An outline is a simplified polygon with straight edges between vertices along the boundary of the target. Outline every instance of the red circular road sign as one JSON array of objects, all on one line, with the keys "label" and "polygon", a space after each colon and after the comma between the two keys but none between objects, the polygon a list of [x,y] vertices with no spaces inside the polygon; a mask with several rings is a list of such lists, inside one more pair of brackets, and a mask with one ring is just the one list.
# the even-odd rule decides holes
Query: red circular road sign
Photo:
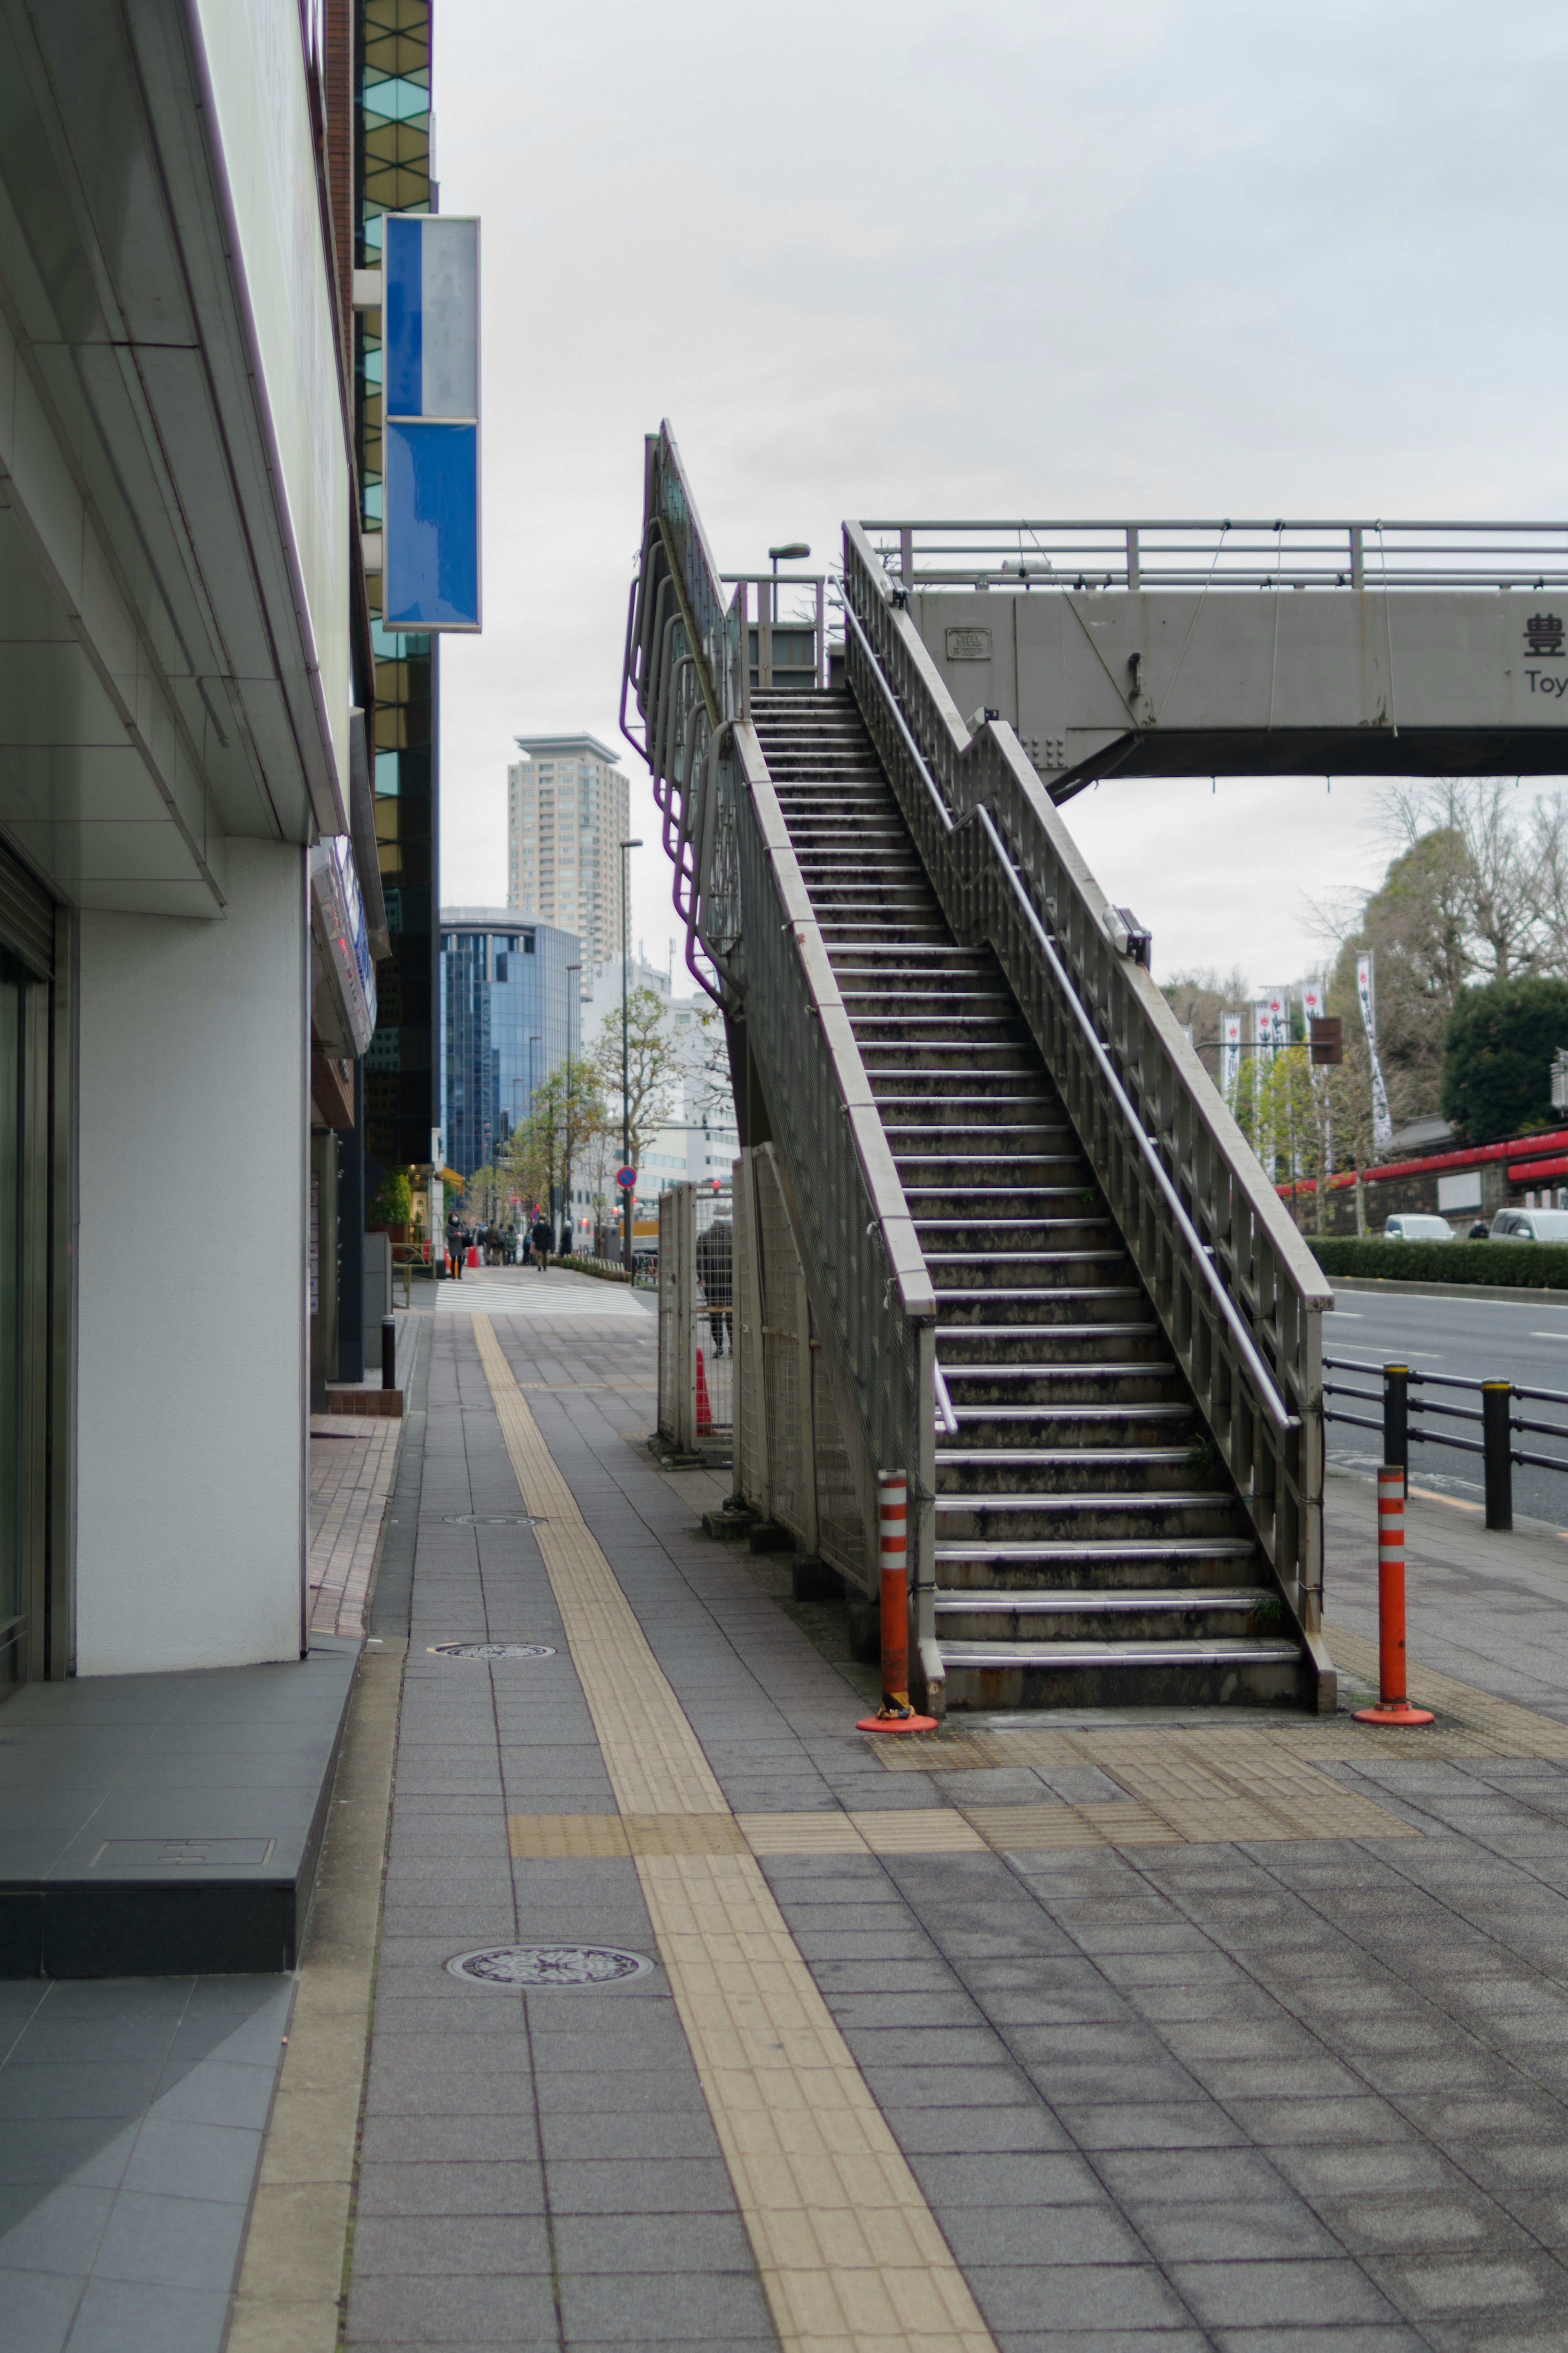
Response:
[{"label": "red circular road sign", "polygon": [[616,1183],[621,1188],[626,1190],[634,1190],[637,1178],[637,1172],[633,1166],[624,1166],[616,1171]]}]

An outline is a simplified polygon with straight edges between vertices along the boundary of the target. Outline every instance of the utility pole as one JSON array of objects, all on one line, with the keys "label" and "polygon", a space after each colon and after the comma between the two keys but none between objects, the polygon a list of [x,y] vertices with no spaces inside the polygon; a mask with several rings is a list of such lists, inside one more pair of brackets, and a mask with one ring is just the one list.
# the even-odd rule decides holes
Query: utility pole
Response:
[{"label": "utility pole", "polygon": [[564,967],[569,983],[566,1016],[567,1069],[566,1119],[563,1160],[563,1176],[564,1214],[572,1247],[576,1249],[571,1184],[573,1144],[573,1091],[574,1075],[572,1048],[572,985],[575,977],[580,984],[581,964],[572,964]]},{"label": "utility pole", "polygon": [[[629,879],[628,852],[642,844],[640,839],[623,840],[619,845],[622,863],[622,905],[623,1123],[623,1167],[630,1166],[628,993]],[[623,1266],[629,1277],[633,1267],[633,1237],[636,1186],[623,1190]]]}]

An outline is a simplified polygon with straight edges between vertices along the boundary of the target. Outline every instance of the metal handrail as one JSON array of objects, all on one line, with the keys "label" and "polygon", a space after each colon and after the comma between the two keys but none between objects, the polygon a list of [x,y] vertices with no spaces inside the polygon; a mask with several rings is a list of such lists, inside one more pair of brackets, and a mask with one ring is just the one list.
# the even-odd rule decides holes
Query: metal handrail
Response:
[{"label": "metal handrail", "polygon": [[883,517],[861,522],[861,533],[896,533],[898,543],[873,551],[908,589],[949,586],[1072,590],[1181,588],[1539,589],[1568,586],[1568,524],[1562,522],[1261,518],[1186,519],[1087,518],[921,519]]},{"label": "metal handrail", "polygon": [[[675,878],[676,906],[688,928],[688,965],[743,1031],[764,1082],[816,1325],[859,1430],[871,1481],[882,1467],[904,1468],[915,1516],[917,1595],[928,1595],[933,1571],[934,1335],[938,1302],[877,1104],[751,717],[743,583],[727,603],[668,425],[647,446],[644,559],[627,619],[626,677],[638,710]],[[940,1661],[921,1623],[927,1675],[941,1679]]]},{"label": "metal handrail", "polygon": [[961,717],[900,590],[858,525],[845,524],[847,673],[947,919],[962,941],[987,940],[995,951],[1115,1214],[1128,1249],[1251,1518],[1310,1640],[1315,1639],[1321,1588],[1321,1388],[1319,1320],[1334,1295],[1144,969],[1133,960],[1129,929],[1100,893],[1010,726],[992,721],[973,731]]},{"label": "metal handrail", "polygon": [[933,1377],[938,1417],[944,1434],[953,1438],[960,1434],[960,1425],[941,1364],[933,1362]]},{"label": "metal handrail", "polygon": [[1124,1117],[1132,1141],[1141,1152],[1260,1392],[1276,1429],[1300,1429],[1301,1418],[1291,1413],[1214,1265],[1212,1255],[1201,1240],[1096,1030],[1026,893],[987,808],[979,806],[956,821],[950,815],[858,619],[847,604],[846,618],[868,658],[869,669],[907,744],[942,826],[950,836],[973,819],[985,832],[1021,911],[1100,1070],[1103,1080]]}]

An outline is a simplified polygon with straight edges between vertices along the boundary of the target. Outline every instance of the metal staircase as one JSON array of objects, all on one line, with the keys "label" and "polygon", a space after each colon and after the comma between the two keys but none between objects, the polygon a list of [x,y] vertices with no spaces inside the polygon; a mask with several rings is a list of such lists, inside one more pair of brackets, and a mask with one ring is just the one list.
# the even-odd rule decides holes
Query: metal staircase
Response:
[{"label": "metal staircase", "polygon": [[[1098,887],[1010,724],[960,715],[898,584],[858,525],[845,525],[845,685],[784,693],[751,685],[744,590],[726,592],[668,427],[647,441],[643,558],[628,609],[625,688],[639,712],[693,976],[723,1009],[743,1145],[772,1146],[863,1526],[874,1525],[876,1472],[902,1470],[909,1482],[913,1684],[929,1708],[1281,1703],[1332,1709],[1336,1679],[1322,1643],[1321,1315],[1332,1293],[1141,961],[1141,937]],[[871,1601],[865,1554],[849,1546],[833,1560]]]},{"label": "metal staircase", "polygon": [[[871,1086],[937,1298],[936,1354],[956,1428],[938,1437],[935,1461],[935,1627],[950,1708],[1293,1700],[1306,1674],[1300,1641],[1283,1637],[1283,1611],[1241,1504],[1214,1451],[1028,1029],[989,950],[959,945],[946,924],[857,706],[840,692],[752,694],[752,720]],[[1273,1611],[1271,1633],[1248,1630]]]}]

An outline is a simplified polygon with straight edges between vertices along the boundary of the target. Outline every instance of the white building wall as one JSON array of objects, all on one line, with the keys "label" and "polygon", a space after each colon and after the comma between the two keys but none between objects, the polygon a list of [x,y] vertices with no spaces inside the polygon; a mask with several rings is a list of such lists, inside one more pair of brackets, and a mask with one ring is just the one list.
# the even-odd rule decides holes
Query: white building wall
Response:
[{"label": "white building wall", "polygon": [[76,1652],[80,1675],[226,1666],[299,1656],[306,1525],[308,1105],[305,855],[298,847],[237,840],[229,845],[227,917],[215,922],[88,912],[80,917]]}]

